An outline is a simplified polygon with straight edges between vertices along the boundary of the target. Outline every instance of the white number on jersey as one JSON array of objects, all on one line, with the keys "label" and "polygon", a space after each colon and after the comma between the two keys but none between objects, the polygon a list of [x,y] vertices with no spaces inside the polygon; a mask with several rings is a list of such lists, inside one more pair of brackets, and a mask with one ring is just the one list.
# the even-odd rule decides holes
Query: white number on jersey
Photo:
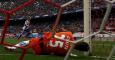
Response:
[{"label": "white number on jersey", "polygon": [[58,45],[61,49],[64,45],[64,42],[58,41],[53,42],[51,39],[48,44],[48,46],[54,47],[58,47]]}]

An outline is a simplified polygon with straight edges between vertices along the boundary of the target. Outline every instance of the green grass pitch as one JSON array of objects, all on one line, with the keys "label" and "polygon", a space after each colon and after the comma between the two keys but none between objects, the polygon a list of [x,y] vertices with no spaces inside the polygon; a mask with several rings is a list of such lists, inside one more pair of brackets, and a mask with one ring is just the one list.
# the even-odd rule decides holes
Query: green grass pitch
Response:
[{"label": "green grass pitch", "polygon": [[[107,57],[107,56],[110,52],[111,49],[115,44],[114,42],[102,41],[104,42],[97,41],[93,41],[92,44],[92,48],[93,46],[92,53],[93,51],[92,55],[97,56]],[[65,58],[61,56],[49,55],[34,55],[30,49],[26,52],[28,53],[25,55],[23,60],[62,60]],[[1,44],[0,46],[0,60],[18,60],[19,57],[21,53],[21,51],[19,48],[17,51],[13,52],[5,50],[3,46]],[[79,56],[75,57],[71,57],[71,55],[68,60],[106,60],[106,58],[100,58],[102,57],[98,58],[97,58],[89,56],[85,56],[84,57],[83,52],[77,51],[71,51]],[[13,44],[18,43],[17,39],[12,38],[8,38],[4,40],[7,41],[9,43]],[[20,39],[23,40],[25,39]],[[113,58],[112,60],[114,60]]]}]

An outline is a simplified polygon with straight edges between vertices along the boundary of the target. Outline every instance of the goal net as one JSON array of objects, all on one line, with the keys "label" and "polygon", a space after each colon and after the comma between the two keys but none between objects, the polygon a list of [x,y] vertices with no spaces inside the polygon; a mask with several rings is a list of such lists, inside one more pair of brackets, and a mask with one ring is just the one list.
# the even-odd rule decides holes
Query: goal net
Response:
[{"label": "goal net", "polygon": [[21,48],[14,52],[11,51],[13,50],[5,51],[7,50],[3,48],[6,46],[13,46],[16,42],[17,44],[16,40],[10,38],[14,38],[10,36],[14,36],[14,33],[11,34],[9,31],[11,27],[10,28],[9,24],[11,25],[11,23],[9,23],[11,20],[16,20],[13,18],[18,17],[20,18],[21,13],[23,16],[23,12],[25,11],[21,11],[26,7],[27,9],[26,5],[27,6],[31,5],[34,1],[35,0],[22,0],[24,1],[20,0],[0,0],[0,15],[1,25],[0,29],[2,30],[0,33],[1,33],[0,36],[0,40],[1,38],[0,43],[0,48],[1,46],[0,50],[1,48],[0,53],[1,51],[0,55],[0,59],[3,60],[8,60],[8,59],[12,60],[12,59],[16,60],[17,59],[22,60],[23,58],[23,56],[25,52],[24,48]]},{"label": "goal net", "polygon": [[[65,6],[70,3],[65,4],[63,4],[72,0],[61,1],[63,0],[57,1],[59,0],[53,0],[54,3],[57,3],[52,5],[48,4],[44,4],[49,2],[45,2],[45,3],[41,0],[5,0],[0,0],[0,20],[3,20],[0,22],[1,28],[0,26],[1,31],[0,42],[1,48],[0,52],[3,52],[1,53],[0,54],[0,59],[2,60],[13,59],[15,60],[19,58],[19,60],[22,60],[24,56],[25,50],[22,48],[16,51],[15,53],[10,51],[10,52],[4,50],[3,44],[4,45],[12,45],[19,42],[15,37],[14,39],[14,35],[20,33],[21,30],[25,22],[28,18],[29,15],[32,18],[46,17],[49,15],[50,17],[53,16],[57,15],[59,10],[59,5]],[[82,31],[84,30],[79,28],[83,28],[83,8],[83,0],[77,0],[76,2],[70,5],[68,6],[70,7],[66,7],[64,11],[60,13],[59,18],[56,19],[59,20],[60,18],[61,13],[64,14],[68,12],[68,10],[70,14],[72,10],[73,11],[77,12],[76,20],[80,20],[79,21],[75,21],[79,23],[71,24],[76,28],[72,30],[72,28],[66,28],[71,30],[70,31],[76,30],[77,30],[75,33],[81,32],[78,34],[82,36],[79,37],[78,35],[76,41],[73,43],[76,43],[84,40],[90,37],[91,39],[91,53],[88,59],[93,59],[91,60],[98,59],[103,59],[103,60],[107,59],[106,57],[113,59],[114,59],[114,55],[115,56],[113,52],[114,50],[113,48],[115,44],[115,35],[114,31],[115,27],[114,23],[115,24],[114,8],[112,8],[112,6],[115,7],[114,4],[111,4],[112,2],[101,0],[97,0],[99,1],[92,0],[91,3],[92,7],[90,7],[91,9],[91,22],[90,20],[91,26],[90,24],[91,28],[90,32],[93,33],[85,37],[81,34],[85,33]],[[58,21],[54,27],[52,26],[53,24],[54,23],[49,22],[45,23],[45,24],[49,26],[45,26],[44,27],[44,20],[42,25],[41,23],[41,26],[43,26],[36,29],[40,29],[45,30],[43,31],[49,30],[51,31],[53,27],[55,31],[56,27],[58,32],[58,28],[61,28],[56,26],[59,24],[58,23]],[[83,59],[81,60],[85,60],[85,58],[83,54],[83,52],[79,51],[74,51],[72,47],[66,56],[65,59],[66,60],[68,59],[69,55],[68,55],[71,51],[72,49],[72,53],[76,54],[79,56],[74,58],[76,59],[82,56]],[[35,58],[34,54],[33,56],[31,51],[31,50],[26,52],[29,53],[26,55],[24,59],[27,60],[25,59]],[[14,23],[16,22],[21,22],[18,24]],[[21,40],[25,40],[23,37]],[[37,24],[33,24],[33,26]],[[39,24],[36,26],[40,26]],[[69,24],[67,23],[68,24],[67,27],[68,27]],[[22,20],[22,22],[19,21]],[[22,53],[22,55],[19,54]],[[51,0],[46,0],[49,1]],[[56,21],[51,21],[54,22]],[[63,23],[62,25],[64,26]],[[82,19],[82,23],[81,21]],[[37,60],[37,56],[36,59]],[[61,4],[58,4],[59,3]],[[79,24],[81,25],[78,25]],[[5,57],[2,57],[3,56]],[[29,57],[31,58],[28,58]]]},{"label": "goal net", "polygon": [[[113,60],[115,55],[114,54],[115,52],[114,51],[115,49],[113,48],[115,45],[114,38],[115,40],[115,30],[114,30],[115,28],[113,27],[115,22],[114,19],[114,11],[113,13],[114,7],[113,9],[114,5],[112,0],[112,2],[108,0],[106,1],[103,0],[97,1],[92,0],[92,1],[89,0],[90,2],[86,4],[90,4],[93,6],[89,7],[84,7],[87,8],[91,9],[92,10],[86,15],[89,15],[91,11],[91,14],[89,17],[91,18],[91,21],[87,23],[91,26],[89,27],[91,27],[88,33],[90,33],[90,32],[92,33],[87,36],[83,36],[83,34],[81,34],[81,38],[77,40],[74,42],[72,42],[73,44],[72,46],[65,57],[65,59],[63,60],[68,60],[66,59],[70,60],[68,58],[70,52],[72,52],[75,45],[74,46],[74,43],[77,44],[78,42],[88,40],[87,38],[89,38],[92,40],[88,41],[88,42],[90,46],[91,50],[90,48],[89,54],[90,56],[88,57],[93,57],[90,59],[94,60],[94,59],[111,60],[109,59]],[[82,58],[86,58],[87,57],[83,57],[84,53],[79,51],[75,54],[77,54],[81,56],[82,54]],[[80,33],[76,34],[76,37],[78,34]],[[84,12],[85,14],[85,9]],[[85,32],[84,33],[85,35]]]},{"label": "goal net", "polygon": [[[25,22],[29,17],[33,18],[46,17],[49,15],[49,16],[53,16],[57,15],[59,17],[57,18],[56,16],[56,20],[60,20],[60,16],[62,13],[63,12],[58,13],[60,6],[61,4],[63,8],[64,7],[67,5],[72,3],[70,0],[65,1],[61,2],[63,1],[56,1],[58,0],[50,2],[49,2],[50,0],[48,2],[48,0],[45,2],[44,2],[41,0],[1,0],[0,3],[0,19],[2,20],[1,25],[1,30],[2,28],[0,42],[1,48],[0,52],[3,52],[1,53],[0,54],[1,55],[0,59],[5,60],[9,59],[12,60],[12,59],[16,60],[16,59],[20,60],[27,59],[29,59],[29,57],[31,58],[35,58],[34,54],[33,56],[30,48],[29,52],[28,50],[27,53],[28,53],[25,57],[25,58],[24,57],[24,56],[26,52],[25,48],[23,47],[19,47],[19,49],[14,52],[11,51],[13,50],[9,50],[9,52],[5,51],[4,47],[7,46],[12,46],[17,43],[20,42],[15,38],[16,34],[20,33],[21,29],[23,26]],[[46,27],[42,26],[42,28],[37,28],[40,29],[41,29],[45,31],[46,30],[50,30],[48,29],[47,28],[47,27],[51,27],[50,28],[51,31],[53,26],[49,26]],[[70,8],[65,8],[67,9],[63,11],[69,11],[71,10],[71,4],[70,7]],[[55,30],[58,23],[57,21],[55,26],[54,24],[54,28],[53,29]],[[21,40],[25,40],[27,39],[21,38]],[[16,22],[19,22],[17,25]],[[55,22],[55,18],[54,21],[52,22]],[[69,2],[70,3],[68,3],[65,2]],[[50,24],[53,25],[53,24],[54,23]],[[33,24],[32,28],[34,26]],[[67,3],[66,4],[65,4],[63,3]],[[76,0],[72,0],[74,1]],[[31,18],[30,20],[32,20]],[[21,19],[21,23],[20,21]],[[5,57],[2,57],[3,56]]]}]

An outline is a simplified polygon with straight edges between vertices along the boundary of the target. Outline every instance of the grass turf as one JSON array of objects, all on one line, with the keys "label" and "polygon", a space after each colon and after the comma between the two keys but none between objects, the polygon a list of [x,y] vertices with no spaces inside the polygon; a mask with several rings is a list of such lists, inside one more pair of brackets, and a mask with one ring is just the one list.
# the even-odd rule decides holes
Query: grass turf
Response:
[{"label": "grass turf", "polygon": [[[115,43],[110,41],[101,41],[97,40],[99,41],[93,41],[92,44],[92,48],[93,46],[92,51],[93,52],[92,55],[96,56],[107,57],[110,52],[111,48],[115,45]],[[31,59],[36,60],[62,60],[65,58],[61,56],[49,55],[34,55],[31,50],[28,50],[26,55],[25,55],[23,60],[33,60]],[[18,60],[19,57],[21,53],[21,50],[19,49],[14,52],[11,52],[10,50],[10,52],[4,49],[4,48],[1,44],[0,46],[0,60]],[[71,51],[74,53],[79,55],[76,57],[69,57],[69,59],[67,60],[106,60],[106,58],[97,58],[89,56],[83,56],[83,52],[78,51],[74,50],[76,51]],[[4,40],[7,42],[13,44],[18,43],[17,39],[12,38],[8,38]],[[20,40],[25,40],[23,39],[22,39]]]}]

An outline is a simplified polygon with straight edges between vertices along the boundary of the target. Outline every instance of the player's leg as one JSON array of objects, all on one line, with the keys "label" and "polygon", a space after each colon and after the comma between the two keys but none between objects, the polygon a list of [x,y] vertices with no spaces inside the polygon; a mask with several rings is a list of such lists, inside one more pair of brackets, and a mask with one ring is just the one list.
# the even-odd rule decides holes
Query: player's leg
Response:
[{"label": "player's leg", "polygon": [[20,43],[13,45],[15,46],[5,46],[5,48],[10,49],[14,49],[12,50],[17,49],[17,47],[27,46],[29,44],[29,40],[28,40],[26,41],[18,42]]}]

